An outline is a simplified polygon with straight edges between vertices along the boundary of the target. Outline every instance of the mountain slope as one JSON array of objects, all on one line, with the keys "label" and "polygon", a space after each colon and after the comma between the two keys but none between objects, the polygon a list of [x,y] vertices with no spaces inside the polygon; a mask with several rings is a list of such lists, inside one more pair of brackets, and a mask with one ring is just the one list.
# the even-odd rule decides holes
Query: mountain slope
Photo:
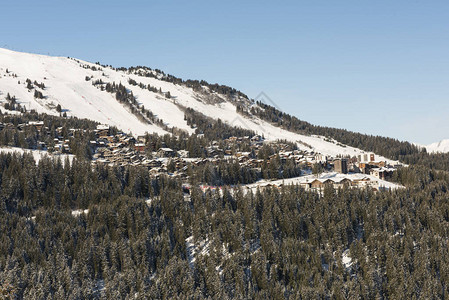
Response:
[{"label": "mountain slope", "polygon": [[433,143],[429,145],[425,146],[428,152],[433,153],[439,153],[437,152],[444,153],[448,153],[449,151],[449,139],[446,139],[439,142]]},{"label": "mountain slope", "polygon": [[[27,108],[50,114],[58,114],[53,108],[60,104],[63,109],[68,109],[68,115],[95,120],[99,122],[116,126],[124,130],[139,133],[150,131],[161,133],[165,132],[157,126],[144,124],[129,112],[108,93],[101,93],[91,83],[85,80],[85,76],[95,76],[98,72],[80,67],[79,63],[71,59],[13,52],[8,50],[0,49],[0,71],[3,76],[0,81],[0,92],[9,93],[17,98],[19,103],[23,103]],[[46,99],[35,99],[32,91],[27,89],[25,81],[28,77],[32,81],[43,82],[46,87],[43,93]],[[9,74],[4,74],[8,68]],[[16,74],[17,78],[10,75]]]},{"label": "mountain slope", "polygon": [[[239,95],[233,98],[214,91],[204,85],[198,90],[182,84],[175,84],[161,79],[162,74],[147,69],[119,70],[71,58],[47,56],[16,52],[0,48],[0,104],[5,103],[8,94],[17,98],[17,102],[28,109],[50,114],[60,114],[55,110],[59,104],[67,115],[90,119],[115,126],[127,132],[142,134],[146,132],[167,133],[171,127],[175,127],[193,134],[195,130],[186,124],[182,107],[188,107],[215,119],[219,119],[231,125],[251,129],[269,140],[284,139],[298,143],[299,148],[313,151],[332,156],[343,155],[356,155],[367,153],[359,149],[343,145],[320,136],[307,136],[282,129],[255,116],[249,117],[237,113],[237,105],[243,104],[248,107],[255,104],[251,101]],[[134,113],[127,107],[118,101],[115,95],[104,90],[106,83],[122,84],[137,101]],[[143,109],[151,111],[155,118],[163,121],[163,127],[152,121],[139,119],[136,114]],[[32,82],[43,83],[46,87],[43,89],[34,84],[32,89],[27,88],[27,78]],[[35,98],[33,89],[42,92],[44,99]],[[375,159],[388,160],[382,156]]]}]

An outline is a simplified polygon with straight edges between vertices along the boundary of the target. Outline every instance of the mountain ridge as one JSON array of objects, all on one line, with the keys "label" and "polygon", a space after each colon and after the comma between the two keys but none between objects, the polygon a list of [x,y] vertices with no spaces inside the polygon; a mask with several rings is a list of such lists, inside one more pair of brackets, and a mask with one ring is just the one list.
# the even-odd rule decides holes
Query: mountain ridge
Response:
[{"label": "mountain ridge", "polygon": [[[204,81],[184,81],[180,83],[180,79],[145,67],[133,67],[129,69],[104,66],[72,58],[49,56],[17,52],[0,48],[0,101],[5,105],[8,94],[15,97],[18,104],[27,109],[33,109],[41,113],[56,115],[63,113],[72,116],[89,119],[114,126],[134,135],[139,135],[149,132],[164,134],[170,133],[175,128],[193,134],[196,129],[186,122],[183,107],[188,107],[214,119],[220,119],[227,124],[252,130],[270,140],[284,139],[298,144],[299,148],[332,156],[355,156],[367,153],[367,151],[345,145],[325,137],[312,134],[306,135],[284,129],[277,124],[257,116],[243,113],[238,110],[249,111],[254,105],[261,111],[265,110],[250,100],[242,93],[231,88],[227,95],[213,90],[215,85],[206,86]],[[112,87],[122,85],[122,91]],[[390,161],[386,158],[379,156],[379,159]],[[57,112],[58,106],[62,112]],[[18,113],[13,110],[8,113]]]},{"label": "mountain ridge", "polygon": [[442,140],[425,146],[428,152],[433,153],[448,153],[449,151],[449,139],[444,139]]}]

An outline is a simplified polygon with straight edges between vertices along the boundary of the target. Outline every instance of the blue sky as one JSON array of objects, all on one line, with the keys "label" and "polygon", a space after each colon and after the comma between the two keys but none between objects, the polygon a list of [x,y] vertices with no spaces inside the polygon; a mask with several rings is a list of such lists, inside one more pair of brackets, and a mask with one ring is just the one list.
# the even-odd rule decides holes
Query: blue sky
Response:
[{"label": "blue sky", "polygon": [[394,137],[420,143],[430,143],[449,137],[449,1],[329,1],[221,1],[71,1],[26,1],[3,1],[0,31],[0,46],[14,50],[71,57],[118,66],[146,65],[183,78],[200,79],[230,85],[255,98],[262,90],[283,110],[311,123]]}]

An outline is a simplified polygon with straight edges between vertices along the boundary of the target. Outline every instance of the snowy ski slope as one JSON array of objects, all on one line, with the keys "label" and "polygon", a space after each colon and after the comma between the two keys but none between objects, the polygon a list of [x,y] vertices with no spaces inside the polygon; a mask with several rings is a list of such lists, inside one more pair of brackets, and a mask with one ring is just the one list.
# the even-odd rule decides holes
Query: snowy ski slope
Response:
[{"label": "snowy ski slope", "polygon": [[[195,131],[184,121],[184,114],[177,104],[191,108],[215,119],[219,118],[232,125],[250,129],[264,135],[267,140],[285,139],[293,142],[297,142],[300,149],[312,150],[327,155],[356,155],[366,153],[362,150],[347,146],[340,145],[335,142],[325,141],[323,137],[315,136],[306,136],[281,129],[257,118],[246,118],[236,112],[236,106],[221,95],[214,94],[224,100],[218,104],[209,104],[202,100],[201,95],[189,88],[150,77],[146,77],[115,70],[108,67],[102,67],[101,71],[94,71],[88,68],[83,68],[82,65],[99,66],[88,62],[64,57],[55,57],[17,52],[0,48],[0,105],[5,102],[7,93],[17,98],[17,102],[29,109],[35,109],[36,111],[54,115],[58,114],[55,109],[58,104],[70,115],[94,120],[98,122],[115,126],[126,132],[138,135],[146,132],[167,133],[164,129],[156,125],[142,122],[125,107],[116,100],[114,95],[92,85],[92,81],[100,79],[104,82],[114,83],[121,83],[134,94],[139,104],[150,110],[169,127],[176,127],[191,133]],[[28,77],[31,81],[44,82],[45,88],[42,92],[46,99],[34,99],[34,90],[28,90],[25,82]],[[171,100],[161,96],[161,95],[128,83],[130,78],[139,83],[148,84],[161,90],[165,93],[170,92]],[[85,80],[86,76],[93,78],[89,82]],[[376,160],[388,160],[379,156]],[[0,110],[4,111],[3,105]]]}]

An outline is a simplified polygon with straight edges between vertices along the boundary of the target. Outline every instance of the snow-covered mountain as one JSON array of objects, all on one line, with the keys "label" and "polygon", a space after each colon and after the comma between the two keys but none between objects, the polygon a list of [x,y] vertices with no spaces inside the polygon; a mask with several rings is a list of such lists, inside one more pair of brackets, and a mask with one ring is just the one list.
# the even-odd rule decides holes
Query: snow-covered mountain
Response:
[{"label": "snow-covered mountain", "polygon": [[446,139],[439,142],[433,143],[429,145],[425,146],[428,152],[433,153],[438,153],[436,152],[444,153],[448,153],[449,151],[449,139]]},{"label": "snow-covered mountain", "polygon": [[[120,70],[66,57],[55,57],[17,52],[0,48],[0,109],[4,112],[7,95],[16,96],[17,102],[28,109],[33,109],[39,112],[55,115],[60,114],[57,110],[58,104],[68,116],[92,119],[98,122],[115,126],[126,132],[131,132],[135,135],[151,132],[162,134],[167,133],[167,128],[175,127],[193,133],[194,129],[190,127],[184,119],[183,107],[188,107],[215,119],[219,118],[228,124],[254,130],[269,140],[284,139],[298,143],[298,148],[316,151],[325,155],[356,155],[366,153],[359,149],[342,145],[320,136],[307,136],[284,130],[256,117],[246,117],[236,112],[236,105],[242,101],[249,106],[254,104],[249,100],[242,97],[231,99],[226,95],[211,91],[206,85],[199,90],[188,87],[184,84],[176,84],[160,79],[162,75],[156,72],[152,76],[148,76],[148,69],[130,71]],[[144,121],[131,112],[130,108],[119,102],[114,94],[103,89],[105,83],[120,83],[137,98],[136,110],[143,108],[151,111],[154,116],[163,121],[166,126],[160,126],[153,122]],[[44,84],[44,89],[35,84],[32,90],[28,88],[27,78],[33,83]],[[41,92],[44,98],[35,97],[34,90]],[[153,89],[143,88],[138,84],[152,87]],[[379,156],[377,159],[391,161]],[[104,84],[92,85],[96,81]],[[137,85],[129,83],[134,81]]]}]

